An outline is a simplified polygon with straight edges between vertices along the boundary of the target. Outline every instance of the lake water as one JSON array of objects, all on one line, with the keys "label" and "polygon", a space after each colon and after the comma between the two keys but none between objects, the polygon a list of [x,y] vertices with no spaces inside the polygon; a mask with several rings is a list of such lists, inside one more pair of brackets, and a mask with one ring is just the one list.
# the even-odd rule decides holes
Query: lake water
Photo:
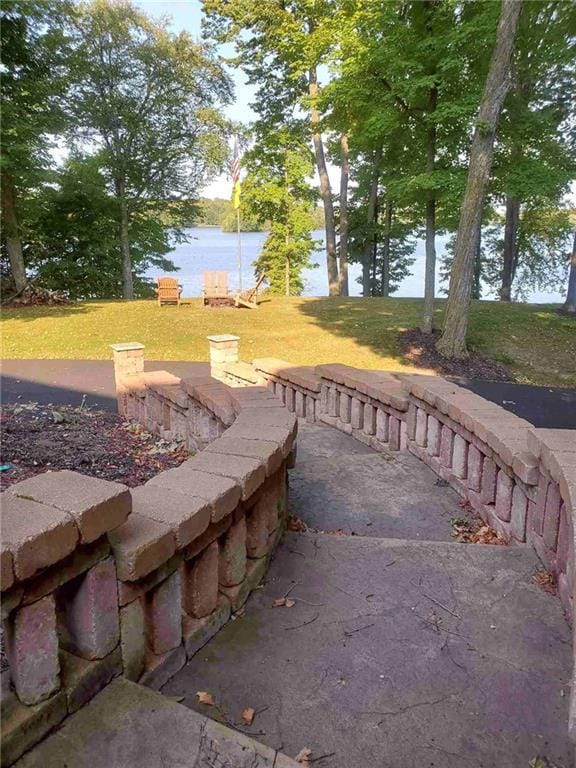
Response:
[{"label": "lake water", "polygon": [[[183,295],[187,297],[200,296],[202,288],[202,275],[204,271],[229,271],[229,286],[232,291],[238,288],[237,234],[223,232],[218,228],[192,228],[186,230],[190,243],[179,244],[168,256],[179,269],[177,276],[183,287]],[[255,283],[253,264],[258,255],[267,236],[266,232],[242,233],[242,277],[244,290]],[[403,280],[395,296],[402,297],[423,297],[425,255],[423,241],[419,241],[415,253],[416,260],[412,268],[412,274]],[[305,287],[304,296],[327,296],[327,277],[325,255],[322,245],[312,259],[319,264],[318,268],[304,271]],[[361,274],[360,264],[352,264],[349,269],[350,295],[361,296],[361,286],[356,280]],[[565,298],[557,293],[534,292],[530,297],[531,302],[561,302]],[[447,238],[437,237],[437,255],[439,264]],[[150,269],[146,275],[152,278],[164,273],[156,269]],[[313,233],[316,240],[323,240],[323,231]],[[441,286],[437,275],[437,290]],[[484,298],[491,298],[484,292]]]}]

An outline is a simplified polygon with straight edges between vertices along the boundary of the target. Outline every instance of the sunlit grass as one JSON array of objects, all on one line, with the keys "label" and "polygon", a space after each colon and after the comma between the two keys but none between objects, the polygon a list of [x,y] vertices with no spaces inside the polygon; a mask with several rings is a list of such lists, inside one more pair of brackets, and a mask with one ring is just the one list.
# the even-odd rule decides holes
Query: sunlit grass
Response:
[{"label": "sunlit grass", "polygon": [[[241,357],[246,360],[267,356],[281,357],[300,364],[314,364],[338,361],[361,367],[395,370],[403,367],[396,336],[402,330],[418,326],[423,304],[419,299],[373,299],[279,298],[263,301],[258,310],[214,309],[204,308],[199,299],[192,299],[180,307],[159,308],[154,301],[98,301],[63,307],[32,307],[3,310],[3,358],[67,358],[105,359],[110,357],[110,343],[137,340],[145,344],[147,360],[208,360],[207,334],[234,333],[241,337]],[[470,344],[487,356],[506,364],[518,380],[547,385],[576,386],[576,322],[558,315],[550,305],[508,305],[491,302],[473,302],[469,338]],[[441,325],[444,302],[438,302],[436,325]]]}]

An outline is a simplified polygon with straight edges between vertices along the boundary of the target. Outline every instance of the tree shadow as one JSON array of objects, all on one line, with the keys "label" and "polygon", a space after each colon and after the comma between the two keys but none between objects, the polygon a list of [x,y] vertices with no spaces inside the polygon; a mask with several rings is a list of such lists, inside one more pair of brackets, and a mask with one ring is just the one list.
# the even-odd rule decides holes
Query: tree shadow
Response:
[{"label": "tree shadow", "polygon": [[304,301],[299,306],[299,311],[313,321],[318,327],[335,336],[354,340],[359,345],[367,348],[379,355],[397,360],[400,368],[408,364],[404,357],[398,341],[398,334],[418,325],[421,318],[423,303],[421,299],[399,298],[331,298],[316,298]]},{"label": "tree shadow", "polygon": [[[3,403],[18,403],[35,402],[45,405],[58,405],[83,406],[109,411],[117,411],[113,364],[111,360],[19,360],[3,360],[1,381],[2,399]],[[210,363],[173,361],[146,361],[145,370],[166,370],[175,375],[183,378],[195,375],[209,375]]]},{"label": "tree shadow", "polygon": [[94,312],[100,310],[105,302],[94,301],[60,305],[20,305],[2,306],[2,316],[5,321],[12,320],[20,320],[25,322],[29,322],[48,317],[55,320],[62,317],[66,317],[72,315],[81,315]]}]

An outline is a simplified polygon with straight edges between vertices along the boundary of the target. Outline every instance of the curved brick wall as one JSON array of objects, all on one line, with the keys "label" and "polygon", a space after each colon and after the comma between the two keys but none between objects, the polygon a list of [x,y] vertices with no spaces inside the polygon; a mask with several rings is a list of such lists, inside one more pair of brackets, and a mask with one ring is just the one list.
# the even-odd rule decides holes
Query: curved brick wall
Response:
[{"label": "curved brick wall", "polygon": [[[489,401],[440,377],[361,370],[338,364],[304,368],[276,359],[260,359],[252,362],[259,381],[280,397],[289,411],[308,420],[327,423],[378,449],[409,451],[426,463],[472,505],[482,518],[513,543],[530,543],[544,564],[557,578],[559,596],[569,622],[574,626],[574,592],[576,587],[574,521],[576,517],[576,432],[572,430],[535,429],[531,424]],[[576,680],[573,680],[569,731],[576,742]],[[234,382],[235,372],[224,368],[224,378]]]},{"label": "curved brick wall", "polygon": [[2,495],[1,589],[8,669],[3,672],[3,712],[2,765],[9,765],[67,716],[82,706],[117,674],[159,688],[240,608],[263,577],[271,553],[286,525],[287,466],[296,436],[297,421],[265,387],[239,391],[208,377],[180,380],[165,372],[143,373],[139,355],[133,348],[119,350],[127,364],[116,376],[120,411],[165,438],[185,440],[198,453],[175,469],[167,470],[136,489],[67,471],[46,473],[14,485]]}]

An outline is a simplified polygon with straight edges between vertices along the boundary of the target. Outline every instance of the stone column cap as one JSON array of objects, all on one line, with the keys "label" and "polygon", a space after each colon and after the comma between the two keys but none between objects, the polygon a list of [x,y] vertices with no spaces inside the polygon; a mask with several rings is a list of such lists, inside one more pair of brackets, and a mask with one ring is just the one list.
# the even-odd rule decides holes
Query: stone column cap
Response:
[{"label": "stone column cap", "polygon": [[111,344],[110,347],[116,352],[128,351],[144,349],[145,347],[142,343],[136,342],[126,342],[124,343]]},{"label": "stone column cap", "polygon": [[223,334],[219,335],[215,335],[207,336],[207,339],[211,342],[215,342],[217,343],[222,342],[239,341],[240,337],[235,335],[227,334]]}]

